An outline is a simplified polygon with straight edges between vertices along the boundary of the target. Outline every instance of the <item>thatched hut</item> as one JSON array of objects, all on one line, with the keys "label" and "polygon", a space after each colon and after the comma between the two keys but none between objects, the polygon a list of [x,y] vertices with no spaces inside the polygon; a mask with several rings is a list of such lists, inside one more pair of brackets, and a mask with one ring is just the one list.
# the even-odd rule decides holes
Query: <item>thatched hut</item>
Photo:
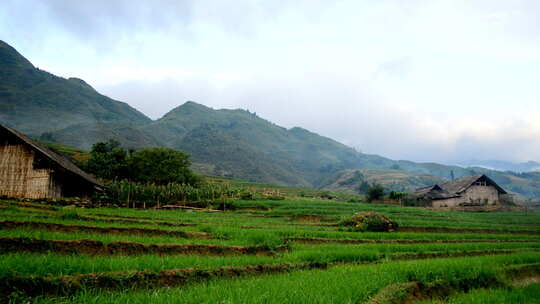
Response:
[{"label": "thatched hut", "polygon": [[97,180],[80,169],[67,158],[58,154],[39,144],[22,134],[8,127],[0,125],[0,196],[19,198],[35,198],[76,197],[86,198],[91,196],[96,190],[100,191],[103,187]]}]

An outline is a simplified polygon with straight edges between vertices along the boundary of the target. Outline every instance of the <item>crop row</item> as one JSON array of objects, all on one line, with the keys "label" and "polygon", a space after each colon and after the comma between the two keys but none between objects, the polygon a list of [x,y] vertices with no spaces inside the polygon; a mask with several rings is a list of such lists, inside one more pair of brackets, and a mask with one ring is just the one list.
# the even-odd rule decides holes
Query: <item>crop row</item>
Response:
[{"label": "crop row", "polygon": [[400,245],[375,244],[367,245],[321,245],[317,246],[293,245],[290,251],[276,252],[274,256],[234,255],[230,256],[194,255],[158,255],[154,254],[134,255],[91,256],[85,255],[66,255],[52,252],[44,254],[12,253],[0,255],[0,277],[6,277],[23,274],[30,275],[40,275],[53,274],[58,275],[97,272],[137,270],[151,270],[158,271],[167,269],[189,267],[215,267],[283,263],[302,263],[306,262],[327,263],[362,263],[382,261],[388,259],[399,259],[424,258],[457,255],[468,255],[496,253],[504,253],[512,251],[534,251],[540,249],[540,245],[527,243],[495,244],[487,243],[485,244],[422,244]]},{"label": "crop row", "polygon": [[151,293],[145,290],[124,289],[116,292],[99,290],[87,290],[66,298],[41,299],[42,302],[89,303],[169,303],[173,302],[192,303],[359,303],[367,301],[388,285],[413,281],[417,281],[426,284],[440,280],[455,284],[466,281],[483,282],[497,279],[501,269],[507,265],[517,265],[537,262],[540,257],[539,253],[523,253],[510,255],[441,259],[414,261],[403,261],[371,265],[345,265],[322,270],[309,270],[292,272],[284,274],[276,274],[253,278],[248,277],[235,280],[219,279],[212,280],[204,284],[197,284],[187,287],[153,289]]}]

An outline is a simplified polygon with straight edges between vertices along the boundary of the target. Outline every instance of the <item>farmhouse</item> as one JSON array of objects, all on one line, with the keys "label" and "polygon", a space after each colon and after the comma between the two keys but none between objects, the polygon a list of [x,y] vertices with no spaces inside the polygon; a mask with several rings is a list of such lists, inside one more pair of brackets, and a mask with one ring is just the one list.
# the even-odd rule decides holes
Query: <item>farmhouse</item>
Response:
[{"label": "farmhouse", "polygon": [[19,198],[43,198],[66,197],[89,197],[97,190],[101,190],[103,186],[99,182],[76,166],[68,159],[35,142],[24,135],[8,127],[0,125],[0,196]]},{"label": "farmhouse", "polygon": [[486,175],[475,175],[458,179],[439,185],[435,185],[417,189],[413,196],[418,201],[423,201],[426,205],[436,207],[449,207],[463,205],[494,205],[499,203],[502,195],[508,194],[507,192]]}]

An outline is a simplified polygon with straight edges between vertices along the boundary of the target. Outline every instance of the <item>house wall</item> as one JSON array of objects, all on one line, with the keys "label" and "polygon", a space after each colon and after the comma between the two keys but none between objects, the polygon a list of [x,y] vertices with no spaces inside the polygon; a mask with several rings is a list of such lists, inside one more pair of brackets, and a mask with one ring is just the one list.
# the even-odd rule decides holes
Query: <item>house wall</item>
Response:
[{"label": "house wall", "polygon": [[491,205],[497,204],[499,201],[499,195],[498,191],[495,187],[491,186],[470,186],[465,192],[461,193],[461,197],[439,200],[435,200],[431,203],[433,207],[450,207],[457,206],[463,203],[475,203]]},{"label": "house wall", "polygon": [[484,203],[489,205],[493,205],[499,202],[499,195],[498,191],[495,187],[491,186],[472,186],[466,190],[464,194],[465,202],[476,203]]},{"label": "house wall", "polygon": [[5,196],[19,198],[40,198],[61,196],[60,187],[54,185],[52,181],[51,174],[52,170],[49,168],[39,168],[35,166],[38,160],[35,153],[24,145],[20,144],[15,144],[4,141],[0,143],[0,195]]},{"label": "house wall", "polygon": [[432,206],[435,207],[451,207],[459,205],[461,203],[465,202],[464,198],[462,197],[455,197],[457,198],[441,199],[432,201]]}]

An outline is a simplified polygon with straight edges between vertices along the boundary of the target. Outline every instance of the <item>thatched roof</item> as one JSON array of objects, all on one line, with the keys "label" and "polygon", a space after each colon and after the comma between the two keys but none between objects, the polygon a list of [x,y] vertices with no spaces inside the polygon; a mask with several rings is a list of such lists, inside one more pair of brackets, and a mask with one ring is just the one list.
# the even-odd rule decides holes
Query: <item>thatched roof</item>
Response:
[{"label": "thatched roof", "polygon": [[0,125],[0,131],[4,131],[10,133],[19,139],[33,150],[40,154],[43,157],[51,161],[59,167],[80,177],[87,182],[98,188],[103,188],[103,185],[99,182],[96,179],[79,168],[70,160],[66,157],[58,154],[54,152],[48,148],[38,143],[26,136],[22,134],[17,131],[6,126]]},{"label": "thatched roof", "polygon": [[483,175],[478,175],[466,177],[447,182],[439,186],[438,184],[417,189],[413,195],[416,197],[425,197],[433,200],[440,199],[445,199],[449,198],[458,197],[466,190],[478,181],[485,181],[487,185],[493,186],[498,190],[500,194],[508,194],[505,190],[498,185],[491,179],[485,175],[481,174]]},{"label": "thatched roof", "polygon": [[506,194],[507,192],[486,175],[482,174],[480,175],[471,176],[458,179],[442,184],[441,187],[445,190],[450,193],[457,194],[462,193],[478,181],[485,181],[489,185],[494,187],[502,194]]},{"label": "thatched roof", "polygon": [[417,189],[414,194],[414,196],[419,197],[426,197],[430,199],[444,199],[453,197],[457,196],[448,192],[439,186],[440,185],[435,184],[435,185],[425,187]]}]

